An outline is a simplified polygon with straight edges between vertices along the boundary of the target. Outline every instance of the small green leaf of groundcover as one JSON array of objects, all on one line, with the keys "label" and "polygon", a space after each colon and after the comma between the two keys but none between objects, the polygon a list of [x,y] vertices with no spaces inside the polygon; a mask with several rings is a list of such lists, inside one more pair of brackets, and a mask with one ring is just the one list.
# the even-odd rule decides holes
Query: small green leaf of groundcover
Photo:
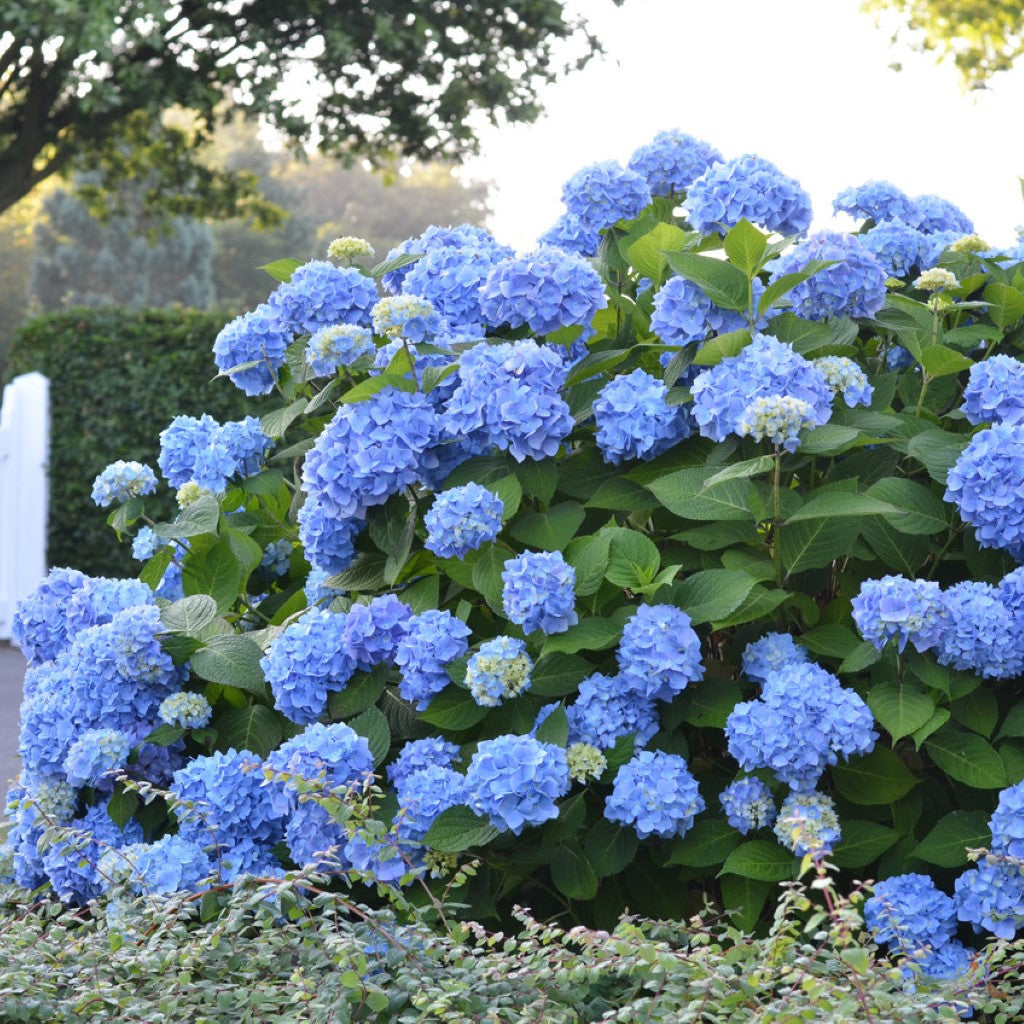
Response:
[{"label": "small green leaf of groundcover", "polygon": [[968,863],[967,848],[990,847],[992,837],[988,824],[988,813],[981,811],[956,810],[944,816],[922,840],[913,851],[914,857],[943,868],[956,868]]},{"label": "small green leaf of groundcover", "polygon": [[472,847],[485,845],[500,834],[499,830],[491,825],[488,820],[477,815],[466,805],[457,805],[444,811],[434,820],[423,841],[427,847],[443,852],[460,853]]},{"label": "small green leaf of groundcover", "polygon": [[794,878],[796,862],[793,854],[784,849],[780,844],[763,840],[751,840],[745,842],[730,852],[726,858],[719,875],[732,874],[758,881],[769,882],[778,882]]}]

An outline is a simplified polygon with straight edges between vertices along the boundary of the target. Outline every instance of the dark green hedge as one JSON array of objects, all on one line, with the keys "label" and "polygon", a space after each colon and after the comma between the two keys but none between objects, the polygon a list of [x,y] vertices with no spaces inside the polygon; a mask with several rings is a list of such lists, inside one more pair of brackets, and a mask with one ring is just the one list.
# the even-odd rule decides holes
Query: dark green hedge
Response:
[{"label": "dark green hedge", "polygon": [[[245,397],[226,379],[213,379],[211,347],[216,334],[231,314],[175,310],[134,311],[81,308],[35,318],[19,328],[11,348],[8,377],[36,369],[50,378],[52,416],[50,470],[51,486],[48,537],[48,560],[51,565],[72,566],[92,574],[133,576],[139,566],[106,523],[106,511],[94,506],[89,496],[94,478],[109,462],[119,459],[144,461],[157,470],[158,436],[174,415],[209,413],[219,420],[239,418],[251,410]],[[158,517],[170,516],[170,506],[158,510]]]}]

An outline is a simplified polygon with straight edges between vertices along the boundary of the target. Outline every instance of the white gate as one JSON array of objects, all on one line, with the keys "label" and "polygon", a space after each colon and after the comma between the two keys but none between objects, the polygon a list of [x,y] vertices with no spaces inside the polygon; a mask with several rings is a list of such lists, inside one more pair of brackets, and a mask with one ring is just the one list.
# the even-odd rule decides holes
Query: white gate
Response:
[{"label": "white gate", "polygon": [[18,601],[36,587],[46,573],[46,536],[48,501],[49,414],[49,380],[40,373],[32,372],[17,377],[4,388],[0,416],[0,640],[10,640],[13,614]]}]

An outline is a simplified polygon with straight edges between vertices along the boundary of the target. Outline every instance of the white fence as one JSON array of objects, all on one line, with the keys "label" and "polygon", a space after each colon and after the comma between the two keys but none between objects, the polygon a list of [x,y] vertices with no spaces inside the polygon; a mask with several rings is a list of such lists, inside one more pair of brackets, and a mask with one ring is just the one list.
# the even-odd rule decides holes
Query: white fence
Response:
[{"label": "white fence", "polygon": [[19,376],[4,388],[0,413],[0,640],[10,640],[12,619],[17,602],[35,588],[46,572],[46,537],[48,494],[49,420],[49,380],[41,374],[34,372]]}]

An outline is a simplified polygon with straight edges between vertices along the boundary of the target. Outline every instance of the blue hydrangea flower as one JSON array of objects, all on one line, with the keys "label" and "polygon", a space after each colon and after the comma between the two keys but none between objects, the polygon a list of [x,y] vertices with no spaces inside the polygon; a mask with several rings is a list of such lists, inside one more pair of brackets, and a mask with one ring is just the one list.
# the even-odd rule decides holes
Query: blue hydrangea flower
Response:
[{"label": "blue hydrangea flower", "polygon": [[794,792],[783,801],[774,825],[774,831],[780,843],[799,856],[819,856],[831,853],[834,846],[841,837],[840,825],[833,801],[826,795],[816,792]]},{"label": "blue hydrangea flower", "polygon": [[928,875],[910,873],[891,877],[875,884],[872,896],[865,901],[864,910],[865,922],[876,940],[905,955],[913,955],[925,948],[939,946],[952,939],[956,929],[956,910],[953,899],[939,890]]},{"label": "blue hydrangea flower", "polygon": [[561,552],[527,552],[505,562],[502,574],[503,587],[502,598],[503,610],[510,621],[520,625],[527,634],[538,631],[548,634],[564,632],[579,621],[575,608],[575,570],[567,564]]},{"label": "blue hydrangea flower", "polygon": [[[449,340],[453,340],[451,335],[447,338],[431,338],[429,347],[439,351],[427,351],[427,346],[418,347],[412,343],[397,339],[386,344],[378,349],[370,371],[373,376],[387,371],[392,360],[400,351],[403,356],[403,370],[411,358],[412,369],[402,375],[414,382],[419,387],[423,386],[424,370],[431,367],[445,368],[457,361],[457,356],[454,350],[449,347]],[[450,397],[456,385],[455,375],[451,375],[433,387],[429,393],[432,402],[439,407]]]},{"label": "blue hydrangea flower", "polygon": [[302,805],[295,780],[299,779],[316,784],[325,790],[361,784],[373,773],[373,758],[367,740],[344,723],[314,723],[286,741],[265,759],[264,768],[275,774],[263,783],[272,814],[281,817],[292,813]]},{"label": "blue hydrangea flower", "polygon": [[1012,571],[1002,578],[997,587],[1000,600],[1015,619],[1024,621],[1024,566]]},{"label": "blue hydrangea flower", "polygon": [[976,931],[987,930],[999,939],[1012,940],[1018,931],[1024,930],[1024,873],[1015,865],[1004,860],[986,858],[979,862],[976,868],[966,871],[956,879],[954,896],[958,920],[973,924]]},{"label": "blue hydrangea flower", "polygon": [[595,229],[608,227],[623,219],[634,219],[652,200],[651,191],[645,179],[635,171],[624,169],[616,161],[604,161],[584,167],[566,181],[562,189],[562,199],[567,211]]},{"label": "blue hydrangea flower", "polygon": [[448,611],[429,610],[408,620],[407,630],[397,643],[394,659],[401,673],[399,691],[402,697],[415,705],[419,711],[425,710],[432,697],[451,682],[445,667],[467,653],[470,628]]},{"label": "blue hydrangea flower", "polygon": [[437,437],[437,417],[429,398],[418,392],[412,393],[386,387],[366,401],[342,405],[323,431],[306,457],[303,468],[303,487],[308,495],[325,506],[325,511],[338,518],[363,517],[368,508],[385,503],[391,495],[416,482],[423,472],[425,455]]},{"label": "blue hydrangea flower", "polygon": [[327,581],[332,574],[323,568],[313,567],[308,574],[304,586],[304,592],[308,605],[328,604],[335,598],[341,595],[343,591],[338,588],[328,585]]},{"label": "blue hydrangea flower", "polygon": [[621,676],[609,677],[596,672],[580,683],[577,700],[566,708],[569,725],[569,743],[585,743],[602,750],[610,749],[621,736],[634,735],[635,749],[643,748],[660,728],[654,700],[638,694]]},{"label": "blue hydrangea flower", "polygon": [[164,699],[159,708],[159,718],[165,724],[186,729],[198,729],[208,725],[212,715],[212,708],[204,695],[185,691],[179,691]]},{"label": "blue hydrangea flower", "polygon": [[286,539],[270,542],[264,550],[261,560],[260,566],[269,576],[278,577],[286,575],[289,569],[292,546],[290,541]]},{"label": "blue hydrangea flower", "polygon": [[101,507],[107,507],[115,503],[122,504],[134,497],[155,493],[157,481],[152,469],[147,465],[134,461],[129,462],[118,460],[107,466],[94,480],[91,496],[94,503]]},{"label": "blue hydrangea flower", "polygon": [[12,620],[12,636],[31,666],[38,665],[53,659],[68,646],[70,640],[66,618],[67,609],[75,593],[86,585],[87,575],[70,568],[53,568],[34,591],[19,601]]},{"label": "blue hydrangea flower", "polygon": [[963,413],[972,424],[1005,423],[1015,425],[1024,421],[1024,363],[1008,355],[997,354],[973,365],[970,370],[968,383],[964,391]]},{"label": "blue hydrangea flower", "polygon": [[319,608],[312,608],[290,624],[272,641],[260,663],[273,694],[276,708],[292,721],[302,724],[313,722],[324,713],[329,692],[342,690],[350,679],[356,667],[354,661],[341,647],[345,617]]},{"label": "blue hydrangea flower", "polygon": [[942,594],[944,619],[935,650],[936,661],[962,671],[973,671],[986,678],[1005,679],[1019,676],[1024,669],[1024,637],[1019,624],[1001,601],[998,589],[982,582],[967,581],[954,585]]},{"label": "blue hydrangea flower", "polygon": [[1006,424],[995,425],[974,435],[948,474],[944,499],[956,504],[964,521],[973,526],[979,546],[1005,549],[1015,556],[1024,552],[1024,424]]},{"label": "blue hydrangea flower", "polygon": [[627,687],[640,696],[648,699],[671,700],[689,684],[703,678],[704,668],[701,661],[700,640],[692,627],[690,617],[682,610],[669,605],[641,605],[626,622],[617,653],[620,677]]},{"label": "blue hydrangea flower", "polygon": [[580,256],[557,248],[543,247],[532,253],[506,258],[494,266],[483,284],[480,295],[480,307],[484,321],[491,326],[506,324],[513,328],[525,325],[535,334],[545,335],[564,327],[583,326],[583,338],[594,333],[590,325],[597,311],[608,306],[601,278],[590,264]]},{"label": "blue hydrangea flower", "polygon": [[[405,295],[427,300],[444,320],[466,332],[480,332],[484,319],[481,305],[482,287],[498,258],[497,252],[489,245],[479,246],[471,245],[463,248],[443,247],[430,250],[411,267],[402,285]],[[424,331],[421,338],[412,333],[407,335],[414,342],[432,332]],[[437,333],[442,327],[438,319],[436,329],[431,333]]]},{"label": "blue hydrangea flower", "polygon": [[220,424],[206,414],[200,419],[184,416],[176,417],[161,434],[161,451],[158,461],[161,471],[171,486],[177,488],[194,481],[201,487],[215,493],[223,492],[231,476],[252,476],[260,470],[272,444],[255,416]]},{"label": "blue hydrangea flower", "polygon": [[750,154],[714,164],[690,185],[685,203],[690,223],[695,229],[705,234],[715,232],[724,234],[743,219],[768,230],[787,235],[804,233],[810,225],[812,213],[809,197],[796,180],[784,175],[773,163]]},{"label": "blue hydrangea flower", "polygon": [[970,219],[951,202],[937,195],[921,195],[914,197],[912,209],[906,220],[925,233],[934,234],[948,232],[958,237],[973,233],[974,227]]},{"label": "blue hydrangea flower", "polygon": [[[726,333],[748,327],[748,322],[743,313],[719,308],[698,285],[681,276],[673,276],[654,295],[654,309],[651,319],[651,332],[667,344],[685,344],[704,340],[713,335]],[[764,286],[756,279],[754,300],[756,305]],[[762,317],[757,324],[765,323],[766,317]]]},{"label": "blue hydrangea flower", "polygon": [[280,311],[265,303],[233,319],[222,328],[214,342],[213,351],[215,362],[222,374],[236,367],[245,367],[227,375],[232,383],[249,396],[270,394],[277,379],[277,372],[284,363],[286,350],[293,338],[293,330],[278,315]]},{"label": "blue hydrangea flower", "polygon": [[420,844],[438,815],[452,806],[464,803],[466,799],[466,778],[448,767],[432,765],[404,777],[396,789],[400,809],[394,820],[400,837]]},{"label": "blue hydrangea flower", "polygon": [[91,729],[82,733],[70,747],[64,761],[64,771],[69,783],[74,787],[93,786],[109,788],[111,780],[104,777],[124,766],[131,748],[130,738],[124,733],[116,729]]},{"label": "blue hydrangea flower", "polygon": [[786,395],[758,396],[745,409],[739,421],[737,432],[741,436],[749,436],[757,442],[767,439],[775,446],[780,446],[795,454],[800,442],[799,433],[806,427],[815,425],[815,410],[808,402]]},{"label": "blue hydrangea flower", "polygon": [[751,776],[738,779],[725,788],[719,798],[727,819],[728,824],[744,835],[772,824],[776,816],[776,807],[770,791],[766,784],[759,779]]},{"label": "blue hydrangea flower", "polygon": [[305,355],[307,364],[315,377],[324,377],[332,375],[341,369],[349,367],[359,359],[373,354],[374,347],[370,331],[364,327],[354,324],[337,324],[321,328],[312,334],[307,344]]},{"label": "blue hydrangea flower", "polygon": [[771,264],[770,283],[788,274],[802,271],[811,260],[827,260],[835,262],[794,287],[787,295],[796,314],[807,319],[823,320],[835,317],[872,317],[885,303],[887,271],[871,251],[864,247],[858,236],[832,232],[819,232],[790,249]]},{"label": "blue hydrangea flower", "polygon": [[370,312],[378,297],[376,287],[372,279],[353,267],[340,268],[327,261],[313,260],[297,268],[288,282],[280,284],[270,296],[267,305],[274,316],[294,334],[313,333],[322,328],[344,323],[368,325]]},{"label": "blue hydrangea flower", "polygon": [[671,406],[666,402],[667,386],[640,368],[629,374],[617,376],[603,387],[593,405],[597,431],[596,440],[605,462],[616,464],[628,459],[651,459],[690,435],[692,427],[687,411],[681,406]]},{"label": "blue hydrangea flower", "polygon": [[728,357],[696,377],[691,387],[694,401],[692,412],[703,436],[719,442],[731,433],[739,433],[743,415],[756,398],[784,395],[806,402],[813,408],[813,426],[827,423],[832,411],[832,393],[821,371],[787,344],[765,335],[755,335],[754,340],[736,356]]},{"label": "blue hydrangea flower", "polygon": [[[878,737],[870,709],[855,691],[844,689],[837,678],[814,663],[790,665],[767,675],[759,699],[737,704],[726,722],[726,736],[730,752],[748,773],[765,767],[795,790],[812,790],[826,767],[857,754],[869,753]],[[800,743],[793,743],[793,737],[800,737]]]},{"label": "blue hydrangea flower", "polygon": [[790,634],[771,632],[760,639],[747,645],[743,652],[741,661],[743,674],[752,681],[763,684],[769,675],[793,665],[807,663],[810,659],[807,650],[799,645]]},{"label": "blue hydrangea flower", "polygon": [[836,213],[845,212],[858,219],[871,220],[877,223],[884,221],[900,221],[909,222],[916,213],[914,202],[907,194],[888,181],[871,180],[861,185],[848,188],[837,195],[833,202],[833,209]]},{"label": "blue hydrangea flower", "polygon": [[676,130],[659,132],[651,142],[638,148],[629,159],[628,169],[639,174],[646,180],[653,195],[665,197],[682,193],[713,164],[722,161],[722,155],[708,143]]},{"label": "blue hydrangea flower", "polygon": [[[474,225],[463,224],[452,227],[429,226],[419,237],[404,241],[388,252],[386,260],[390,261],[400,256],[411,255],[423,256],[427,253],[440,248],[469,248],[489,251],[493,263],[511,254],[512,250],[498,242],[488,230]],[[416,263],[412,263],[389,272],[381,278],[384,285],[392,294],[403,290],[405,281]]]},{"label": "blue hydrangea flower", "polygon": [[232,461],[232,470],[229,476],[248,477],[257,474],[263,467],[266,456],[272,447],[272,442],[263,430],[260,420],[253,416],[247,416],[242,420],[224,422],[214,434],[213,443],[225,447]]},{"label": "blue hydrangea flower", "polygon": [[159,537],[150,526],[144,526],[139,529],[133,540],[132,549],[132,556],[137,560],[148,560],[161,548],[171,542]]},{"label": "blue hydrangea flower", "polygon": [[565,750],[552,744],[543,743],[529,736],[502,735],[494,739],[480,741],[466,773],[466,792],[468,805],[477,813],[488,817],[494,827],[518,835],[528,825],[539,825],[558,816],[557,800],[568,792],[570,783]]},{"label": "blue hydrangea flower", "polygon": [[159,468],[171,487],[180,488],[192,480],[195,464],[202,452],[210,445],[219,425],[212,417],[205,414],[199,419],[188,416],[176,416],[160,434],[161,449],[158,461]]},{"label": "blue hydrangea flower", "polygon": [[141,842],[143,838],[142,828],[133,820],[129,820],[123,830],[110,818],[106,801],[88,809],[83,816],[70,822],[68,828],[75,832],[48,847],[42,854],[42,864],[54,891],[62,902],[82,905],[101,896],[107,884],[99,872],[100,859],[107,851],[120,849],[127,845]]},{"label": "blue hydrangea flower", "polygon": [[394,762],[387,767],[387,775],[393,786],[398,787],[411,775],[431,766],[450,768],[460,756],[459,746],[439,737],[429,737],[407,742],[399,753]]},{"label": "blue hydrangea flower", "polygon": [[871,252],[890,276],[900,278],[910,278],[914,272],[925,268],[933,262],[931,258],[935,243],[924,233],[900,220],[893,220],[880,223],[859,237],[864,248]]},{"label": "blue hydrangea flower", "polygon": [[509,451],[517,461],[554,456],[573,427],[573,419],[561,394],[569,369],[558,353],[533,341],[497,344],[479,344],[462,353],[459,363],[458,385],[447,404],[443,419],[444,428],[450,437],[475,439],[486,445]]},{"label": "blue hydrangea flower", "polygon": [[343,617],[343,626],[340,640],[341,650],[362,670],[393,661],[399,643],[406,634],[413,616],[410,607],[393,594],[386,594],[373,599],[366,604],[354,604]]},{"label": "blue hydrangea flower", "polygon": [[329,576],[343,572],[351,566],[356,557],[354,541],[366,524],[363,518],[337,516],[323,501],[308,497],[298,512],[299,539],[303,547],[305,556],[312,566]]},{"label": "blue hydrangea flower", "polygon": [[1024,781],[1003,790],[1000,794],[998,804],[990,819],[989,824],[992,835],[992,850],[998,853],[1024,860]]},{"label": "blue hydrangea flower", "polygon": [[280,838],[280,827],[261,773],[257,770],[245,770],[246,766],[257,763],[257,758],[251,752],[232,749],[196,757],[174,773],[170,791],[181,804],[173,809],[179,822],[179,834],[202,844],[215,842],[230,846],[241,839],[272,844]]},{"label": "blue hydrangea flower", "polygon": [[579,217],[566,211],[556,221],[553,226],[538,239],[538,245],[549,246],[587,257],[593,256],[597,253],[601,239],[600,230]]},{"label": "blue hydrangea flower", "polygon": [[689,770],[685,758],[660,751],[644,751],[637,754],[616,773],[612,791],[605,803],[605,816],[608,820],[633,827],[641,839],[654,835],[666,838],[685,835],[693,825],[695,815],[704,810],[706,805],[700,794],[697,782]]},{"label": "blue hydrangea flower", "polygon": [[499,636],[483,643],[467,664],[465,682],[475,701],[482,706],[497,707],[506,699],[514,697],[528,689],[530,685],[530,673],[534,664],[527,654],[524,641],[506,636]]},{"label": "blue hydrangea flower", "polygon": [[399,341],[406,339],[413,343],[431,340],[445,330],[445,323],[430,301],[417,295],[405,294],[397,296],[386,296],[376,303],[372,311],[373,330],[378,334]]},{"label": "blue hydrangea flower", "polygon": [[892,639],[898,639],[898,649],[902,652],[909,640],[918,651],[924,652],[937,643],[944,627],[944,608],[940,586],[935,582],[890,575],[877,580],[866,580],[852,603],[853,617],[863,638],[880,650]]},{"label": "blue hydrangea flower", "polygon": [[863,370],[850,358],[835,356],[826,356],[813,359],[813,364],[823,375],[830,388],[837,393],[841,393],[847,406],[852,408],[858,405],[870,406],[874,390]]},{"label": "blue hydrangea flower", "polygon": [[197,891],[203,882],[217,875],[216,866],[204,848],[210,844],[201,838],[177,834],[166,836],[152,843],[135,843],[104,854],[100,861],[100,873],[103,878],[124,879],[135,893],[166,894],[184,891]]},{"label": "blue hydrangea flower", "polygon": [[424,524],[427,530],[426,548],[442,558],[461,558],[486,542],[495,540],[500,532],[504,508],[501,499],[491,491],[475,482],[441,492],[436,496],[432,505],[424,517]]}]

